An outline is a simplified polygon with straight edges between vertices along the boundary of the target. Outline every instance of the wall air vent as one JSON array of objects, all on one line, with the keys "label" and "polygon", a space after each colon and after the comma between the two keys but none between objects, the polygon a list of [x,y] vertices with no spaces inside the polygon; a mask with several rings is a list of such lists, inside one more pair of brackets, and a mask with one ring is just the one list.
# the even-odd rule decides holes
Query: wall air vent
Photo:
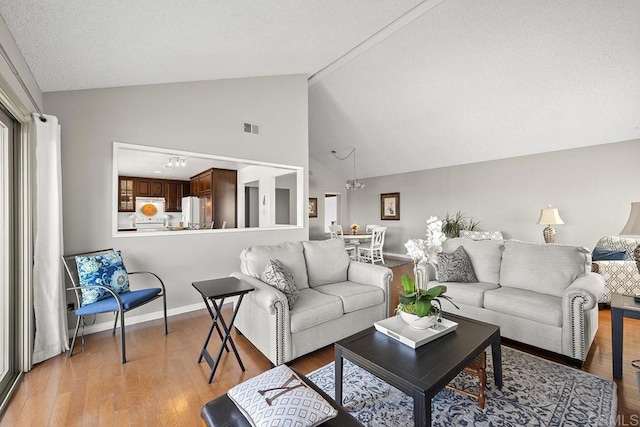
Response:
[{"label": "wall air vent", "polygon": [[247,122],[243,122],[243,132],[245,133],[259,135],[260,133],[260,125]]}]

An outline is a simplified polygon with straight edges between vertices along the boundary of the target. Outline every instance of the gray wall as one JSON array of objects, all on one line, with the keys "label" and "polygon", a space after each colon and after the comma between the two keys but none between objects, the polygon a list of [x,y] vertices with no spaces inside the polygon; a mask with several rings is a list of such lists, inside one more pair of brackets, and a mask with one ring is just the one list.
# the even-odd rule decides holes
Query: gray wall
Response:
[{"label": "gray wall", "polygon": [[318,218],[309,218],[309,239],[314,240],[321,240],[326,238],[324,228],[324,201],[325,193],[340,193],[341,197],[339,216],[339,222],[342,222],[343,229],[347,230],[349,226],[348,201],[348,197],[347,192],[344,187],[346,180],[336,175],[321,164],[313,159],[309,159],[309,197],[318,199]]},{"label": "gray wall", "polygon": [[[480,227],[485,230],[500,230],[508,238],[543,243],[542,226],[536,224],[542,208],[549,204],[557,207],[565,225],[557,225],[558,243],[586,246],[591,249],[601,236],[620,233],[629,215],[631,202],[640,201],[640,188],[636,176],[640,159],[640,140],[630,141],[507,159],[366,179],[367,190],[349,192],[349,221],[361,224],[376,223],[389,227],[385,240],[385,253],[406,254],[404,243],[410,238],[424,238],[427,219],[433,215],[441,217],[447,212],[454,213],[458,210],[481,221]],[[400,192],[400,221],[380,221],[380,193]]]},{"label": "gray wall", "polygon": [[[155,237],[114,238],[111,233],[112,199],[112,141],[124,142],[300,166],[308,169],[308,151],[307,81],[304,75],[285,76],[185,83],[48,93],[44,97],[45,111],[57,116],[61,124],[65,253],[112,247],[122,250],[128,270],[147,269],[161,275],[167,287],[169,309],[198,303],[202,300],[190,285],[194,281],[225,276],[239,268],[238,255],[244,246],[308,239],[308,228],[289,230],[223,232],[214,234],[188,235],[169,234]],[[261,136],[248,135],[241,132],[244,120],[261,124]],[[142,307],[136,314],[159,310],[159,305],[151,304],[155,307]]]}]

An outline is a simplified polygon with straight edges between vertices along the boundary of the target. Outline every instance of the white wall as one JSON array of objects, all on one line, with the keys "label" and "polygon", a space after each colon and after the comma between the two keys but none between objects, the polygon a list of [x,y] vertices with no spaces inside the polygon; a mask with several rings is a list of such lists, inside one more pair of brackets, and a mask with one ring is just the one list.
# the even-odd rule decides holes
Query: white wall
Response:
[{"label": "white wall", "polygon": [[341,197],[339,219],[342,223],[344,229],[348,228],[348,199],[347,192],[344,187],[346,180],[336,175],[321,164],[313,159],[309,159],[309,197],[318,199],[318,204],[317,208],[318,214],[317,218],[309,218],[309,238],[312,240],[319,240],[327,238],[324,228],[325,221],[324,214],[325,209],[324,205],[325,193],[340,193]]},{"label": "white wall", "polygon": [[[112,141],[117,141],[298,166],[308,168],[307,80],[305,75],[271,77],[184,83],[50,93],[43,95],[46,111],[57,116],[61,123],[65,252],[70,253],[112,247],[122,250],[128,270],[146,269],[158,273],[167,284],[168,306],[173,309],[202,301],[190,284],[194,281],[225,276],[239,268],[238,254],[245,246],[308,239],[308,228],[288,230],[256,231],[240,231],[194,235],[170,235],[153,237],[115,238],[111,236]],[[261,136],[243,134],[242,121],[261,123]],[[135,311],[141,313],[159,310],[159,303]]]},{"label": "white wall", "polygon": [[[636,175],[640,158],[640,140],[630,141],[480,163],[365,179],[367,189],[349,193],[349,221],[361,224],[376,223],[389,227],[385,239],[385,252],[405,254],[404,243],[410,238],[424,238],[427,218],[432,215],[443,217],[446,212],[454,213],[458,210],[481,221],[480,227],[485,230],[501,230],[507,238],[543,243],[542,226],[536,224],[541,210],[549,203],[558,208],[565,225],[557,225],[558,243],[582,245],[591,249],[601,236],[620,233],[629,215],[631,202],[640,201],[640,189]],[[380,221],[380,193],[400,192],[400,221]]]}]

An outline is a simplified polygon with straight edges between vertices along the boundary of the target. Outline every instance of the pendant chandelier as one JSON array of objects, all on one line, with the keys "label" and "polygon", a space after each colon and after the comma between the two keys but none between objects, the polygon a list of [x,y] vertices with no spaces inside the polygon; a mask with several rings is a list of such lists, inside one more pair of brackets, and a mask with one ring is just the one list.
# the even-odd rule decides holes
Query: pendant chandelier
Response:
[{"label": "pendant chandelier", "polygon": [[355,147],[344,157],[339,157],[336,151],[332,149],[331,153],[338,159],[341,160],[345,160],[349,158],[353,153],[353,179],[346,182],[345,187],[348,190],[352,190],[365,189],[367,186],[356,178],[356,149]]}]

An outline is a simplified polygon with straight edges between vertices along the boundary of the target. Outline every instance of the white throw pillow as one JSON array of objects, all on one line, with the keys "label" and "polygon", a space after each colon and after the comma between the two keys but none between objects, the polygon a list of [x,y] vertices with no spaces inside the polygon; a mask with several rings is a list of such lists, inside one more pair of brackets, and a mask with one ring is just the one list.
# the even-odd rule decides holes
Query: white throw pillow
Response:
[{"label": "white throw pillow", "polygon": [[230,389],[227,393],[229,397],[243,413],[249,422],[254,426],[262,427],[273,426],[292,426],[309,427],[316,426],[336,416],[338,411],[333,407],[318,393],[303,381],[286,365],[280,365]]}]

